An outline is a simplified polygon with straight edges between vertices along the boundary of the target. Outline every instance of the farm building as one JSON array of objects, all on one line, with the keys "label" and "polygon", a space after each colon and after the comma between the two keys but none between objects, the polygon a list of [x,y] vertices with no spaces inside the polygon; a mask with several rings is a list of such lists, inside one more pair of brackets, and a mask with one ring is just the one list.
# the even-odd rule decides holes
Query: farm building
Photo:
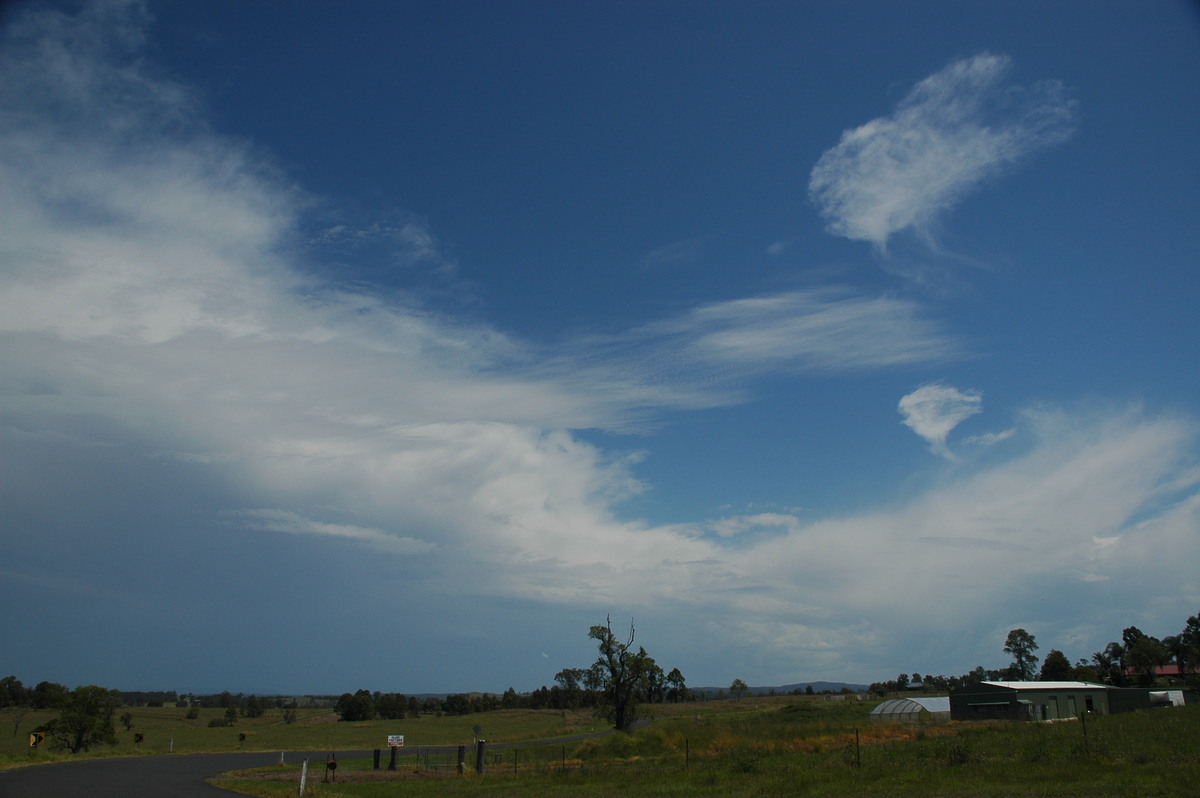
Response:
[{"label": "farm building", "polygon": [[883,701],[870,712],[870,719],[878,721],[901,722],[910,722],[924,720],[949,720],[951,715],[950,700],[946,697],[930,697],[910,698],[906,697]]},{"label": "farm building", "polygon": [[1084,712],[1106,714],[1111,713],[1109,698],[1110,688],[1105,685],[1082,682],[982,682],[952,690],[950,695],[951,717],[955,720],[1009,719],[1016,720],[1048,720],[1076,717]]},{"label": "farm building", "polygon": [[1178,690],[1154,690],[1147,688],[1120,688],[1085,682],[983,682],[952,690],[949,697],[951,720],[1011,719],[1016,720],[1052,720],[1077,717],[1084,713],[1109,714],[1160,707],[1180,706],[1198,700],[1193,692]]}]

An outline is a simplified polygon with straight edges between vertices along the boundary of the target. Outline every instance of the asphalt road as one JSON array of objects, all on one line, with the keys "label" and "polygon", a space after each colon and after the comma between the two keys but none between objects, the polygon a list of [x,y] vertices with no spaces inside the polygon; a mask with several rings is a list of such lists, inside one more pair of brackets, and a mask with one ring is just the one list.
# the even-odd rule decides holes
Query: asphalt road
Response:
[{"label": "asphalt road", "polygon": [[[279,752],[200,754],[179,754],[83,760],[28,767],[0,772],[0,798],[217,798],[234,794],[207,784],[205,779],[232,770],[270,766],[279,763]],[[286,762],[295,763],[309,759],[310,778],[322,779],[328,751],[315,752],[288,752],[285,757]],[[576,741],[609,733],[600,732],[533,742],[488,744],[489,750],[538,744],[556,744]],[[401,749],[400,756],[418,755],[419,751],[446,753],[457,751],[457,745]],[[372,751],[336,751],[336,759],[370,759]],[[382,750],[382,764],[385,768],[390,755],[388,750]]]},{"label": "asphalt road", "polygon": [[232,794],[205,783],[205,779],[228,770],[267,766],[278,762],[279,755],[267,753],[241,753],[237,754],[211,754],[167,755],[85,760],[21,768],[0,773],[0,798],[216,798]]}]

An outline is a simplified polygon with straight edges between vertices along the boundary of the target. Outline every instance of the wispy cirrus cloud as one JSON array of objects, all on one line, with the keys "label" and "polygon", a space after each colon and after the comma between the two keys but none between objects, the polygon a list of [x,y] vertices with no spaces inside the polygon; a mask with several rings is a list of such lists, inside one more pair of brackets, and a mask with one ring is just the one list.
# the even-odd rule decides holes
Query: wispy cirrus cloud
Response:
[{"label": "wispy cirrus cloud", "polygon": [[810,174],[809,195],[835,235],[869,242],[884,250],[891,235],[910,228],[924,233],[932,221],[951,208],[988,178],[994,177],[1036,151],[1067,139],[1074,132],[1075,106],[1062,82],[1047,79],[1025,88],[1005,81],[1012,64],[1006,55],[981,54],[955,62],[918,83],[890,114],[844,132],[837,145],[823,153]]},{"label": "wispy cirrus cloud", "polygon": [[931,451],[953,460],[953,455],[947,447],[946,440],[950,432],[964,420],[982,411],[982,393],[975,391],[961,391],[957,388],[939,383],[923,385],[900,399],[898,409],[903,418],[903,423],[930,444]]},{"label": "wispy cirrus cloud", "polygon": [[458,270],[458,262],[434,235],[426,221],[411,215],[394,213],[390,219],[355,225],[343,223],[323,227],[309,237],[308,246],[326,257],[342,255],[360,260],[380,260],[379,268],[393,272],[397,269],[421,268],[442,279],[455,277]]},{"label": "wispy cirrus cloud", "polygon": [[[428,262],[444,259],[436,239],[418,222],[331,225],[315,237],[301,233],[308,200],[253,148],[210,130],[197,115],[195,100],[120,54],[138,41],[141,5],[104,6],[115,18],[75,30],[76,48],[44,64],[44,41],[66,19],[49,13],[40,31],[28,26],[5,50],[7,74],[36,74],[36,93],[4,80],[9,106],[22,110],[22,124],[0,130],[0,203],[15,212],[0,219],[4,267],[0,277],[0,388],[6,393],[5,422],[19,435],[117,443],[154,459],[201,467],[262,495],[229,499],[241,527],[407,550],[478,539],[511,560],[511,571],[483,569],[477,584],[500,583],[523,595],[529,563],[554,564],[565,576],[531,578],[544,593],[580,595],[579,567],[625,568],[660,559],[659,551],[703,561],[709,548],[673,530],[615,521],[608,504],[642,489],[625,458],[610,456],[566,431],[581,428],[623,429],[646,414],[739,401],[740,382],[772,372],[875,368],[945,359],[958,345],[912,303],[835,287],[711,303],[606,339],[537,349],[484,323],[457,320],[393,289],[384,294],[320,278],[288,253],[365,246],[383,241]],[[118,127],[91,129],[95,98],[117,99]],[[90,40],[114,28],[129,32],[116,43]],[[685,242],[671,252],[687,254],[699,242]]]},{"label": "wispy cirrus cloud", "polygon": [[[678,660],[713,673],[741,672],[746,645],[757,648],[766,674],[792,673],[798,660],[810,671],[873,679],[917,633],[962,649],[963,670],[977,663],[961,629],[1010,611],[1036,589],[1048,592],[1063,615],[1123,611],[1120,590],[1107,600],[1062,587],[1108,581],[1154,598],[1194,594],[1198,517],[1194,421],[1131,410],[1030,412],[1021,422],[1031,441],[1022,456],[954,474],[950,481],[879,506],[821,519],[767,511],[691,525],[622,519],[618,503],[645,492],[634,455],[609,452],[574,430],[623,430],[643,416],[741,401],[746,382],[780,373],[817,375],[940,363],[963,356],[965,346],[913,301],[840,287],[778,292],[696,305],[608,338],[534,346],[485,323],[458,320],[409,296],[323,280],[292,259],[308,202],[261,154],[206,127],[189,92],[147,72],[123,50],[140,40],[139,4],[103,3],[74,28],[51,11],[30,19],[0,47],[0,94],[10,115],[0,129],[0,425],[15,456],[0,458],[6,524],[37,528],[37,543],[14,551],[23,565],[43,551],[42,567],[20,571],[98,595],[115,581],[92,554],[140,564],[148,550],[160,558],[142,572],[172,574],[209,554],[214,580],[237,546],[288,561],[287,570],[319,558],[320,607],[354,638],[380,637],[365,604],[396,608],[418,601],[467,628],[482,605],[511,600],[536,617],[608,606],[654,611]],[[944,456],[951,431],[980,408],[979,393],[926,385],[901,401],[907,424]],[[434,269],[446,256],[428,229],[348,224],[327,234],[328,247],[384,239]],[[297,588],[285,570],[256,565],[245,582],[285,617],[312,623],[288,605],[314,594],[316,581]],[[849,198],[840,214],[857,234],[887,237],[904,218],[885,215],[878,228],[850,212]],[[192,613],[219,594],[196,582]],[[954,193],[917,195],[931,214]],[[731,641],[728,652],[712,650],[712,636]],[[908,110],[887,121],[895,135]]]},{"label": "wispy cirrus cloud", "polygon": [[[1142,561],[1169,544],[1194,552],[1198,542],[1197,475],[1187,469],[1198,428],[1192,419],[1171,416],[1149,417],[1136,408],[1037,408],[1022,413],[1022,433],[1034,440],[1030,451],[977,472],[966,474],[895,507],[807,524],[792,534],[764,539],[745,555],[756,563],[752,571],[781,587],[791,584],[799,602],[814,602],[814,591],[829,591],[825,601],[847,617],[855,617],[853,606],[891,614],[877,604],[878,595],[904,597],[902,604],[924,607],[935,615],[922,622],[958,624],[998,598],[1026,590],[1034,603],[1068,595],[1072,585],[1110,579],[1126,582],[1137,566],[1124,563],[1125,555]],[[1077,616],[1071,610],[1055,606],[1046,624]],[[802,566],[815,582],[802,587],[792,572]],[[946,594],[958,597],[952,606],[932,610]],[[1184,590],[1195,593],[1196,579],[1188,577]],[[1087,602],[1086,593],[1070,598],[1071,602]],[[1031,554],[1041,565],[1027,568]],[[1181,467],[1189,478],[1177,483]]]},{"label": "wispy cirrus cloud", "polygon": [[695,237],[670,243],[656,248],[643,256],[640,260],[640,266],[644,269],[658,271],[690,266],[703,256],[708,242],[704,237]]},{"label": "wispy cirrus cloud", "polygon": [[259,508],[226,512],[226,517],[248,529],[352,540],[370,544],[390,553],[409,555],[427,553],[436,547],[432,543],[409,537],[397,537],[380,529],[349,524],[340,524],[320,521],[289,510]]},{"label": "wispy cirrus cloud", "polygon": [[664,338],[672,349],[702,364],[718,365],[723,369],[736,368],[744,374],[768,370],[835,372],[939,362],[965,356],[963,344],[924,314],[922,306],[908,300],[886,296],[867,296],[844,287],[832,286],[703,304],[673,318],[647,325],[640,333]]}]

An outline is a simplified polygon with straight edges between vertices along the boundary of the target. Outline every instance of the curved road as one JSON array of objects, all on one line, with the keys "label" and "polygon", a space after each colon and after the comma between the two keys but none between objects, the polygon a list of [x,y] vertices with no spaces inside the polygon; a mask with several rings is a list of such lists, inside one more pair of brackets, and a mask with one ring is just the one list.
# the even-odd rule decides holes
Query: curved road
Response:
[{"label": "curved road", "polygon": [[159,798],[215,798],[232,794],[207,784],[204,780],[227,770],[268,766],[278,762],[278,753],[241,753],[237,754],[203,754],[120,757],[34,766],[0,772],[0,795],[4,798]]},{"label": "curved road", "polygon": [[[196,754],[172,754],[85,760],[34,766],[0,772],[0,798],[217,798],[234,794],[206,783],[206,779],[231,770],[271,766],[279,762],[279,752]],[[308,759],[310,763],[310,778],[321,778],[328,751],[314,752],[288,752],[284,761],[295,763]],[[610,731],[535,741],[488,744],[488,750],[571,742],[611,733]],[[421,751],[448,753],[457,751],[458,746],[421,746],[402,750],[400,756],[415,756]],[[337,759],[371,759],[373,751],[335,751]],[[382,759],[386,763],[390,753],[384,750]]]}]

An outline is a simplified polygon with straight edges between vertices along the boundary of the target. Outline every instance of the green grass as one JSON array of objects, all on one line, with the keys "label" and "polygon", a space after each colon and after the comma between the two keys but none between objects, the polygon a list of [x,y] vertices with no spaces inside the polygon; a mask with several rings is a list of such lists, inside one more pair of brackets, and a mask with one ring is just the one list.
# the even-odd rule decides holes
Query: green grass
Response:
[{"label": "green grass", "polygon": [[[356,750],[386,748],[388,734],[405,734],[407,746],[468,744],[474,740],[473,725],[481,725],[484,737],[499,742],[537,739],[602,730],[606,726],[586,713],[513,710],[466,716],[425,716],[415,719],[351,723],[339,722],[332,710],[300,710],[297,722],[283,725],[281,713],[276,709],[257,719],[239,719],[234,727],[209,727],[209,721],[225,717],[222,709],[200,709],[197,718],[188,720],[186,708],[165,707],[161,708],[121,708],[116,716],[129,711],[133,716],[133,727],[129,732],[116,723],[118,743],[114,746],[98,745],[82,756],[110,756],[150,754],[249,751]],[[0,710],[0,768],[80,758],[53,748],[33,750],[28,747],[29,732],[58,715],[55,711]],[[135,732],[145,737],[140,747],[134,741]]]},{"label": "green grass", "polygon": [[[192,721],[178,708],[132,709],[134,730],[118,732],[118,745],[95,747],[89,756],[165,753],[172,738],[177,752],[365,750],[385,747],[388,733],[405,734],[407,747],[467,744],[467,773],[457,776],[454,755],[433,756],[429,770],[404,757],[397,772],[373,771],[371,760],[340,760],[336,783],[325,783],[321,761],[311,767],[307,795],[322,798],[390,796],[609,796],[617,793],[658,796],[1068,796],[1200,796],[1200,707],[1166,709],[1047,724],[983,723],[878,724],[866,717],[874,703],[779,697],[654,707],[653,724],[632,734],[615,734],[568,744],[489,749],[484,776],[474,774],[473,726],[479,724],[489,742],[527,741],[588,732],[604,727],[586,712],[510,711],[463,716],[343,724],[322,710],[301,711],[298,723],[283,725],[278,711],[228,728],[209,728],[208,721],[223,716],[223,710],[204,710]],[[55,714],[0,710],[0,767],[75,758],[62,752],[27,749],[28,732]],[[219,786],[258,796],[295,796],[300,768],[291,764],[222,778]],[[134,731],[147,738],[140,750],[132,743]]]},{"label": "green grass", "polygon": [[[566,746],[525,747],[490,754],[485,775],[477,776],[469,759],[467,774],[457,776],[452,769],[416,774],[411,764],[394,774],[372,772],[370,761],[340,763],[337,783],[323,783],[323,769],[311,769],[307,794],[319,798],[389,796],[607,796],[615,793],[660,796],[746,796],[779,795],[834,796],[1189,796],[1200,795],[1200,706],[1089,718],[1085,726],[1076,721],[1042,724],[1017,723],[896,725],[871,723],[866,717],[871,705],[854,702],[825,703],[800,699],[763,699],[740,704],[715,702],[696,711],[670,711],[647,728],[629,735],[613,735]],[[296,795],[298,769],[286,766],[221,780],[220,786],[259,796]]]}]

